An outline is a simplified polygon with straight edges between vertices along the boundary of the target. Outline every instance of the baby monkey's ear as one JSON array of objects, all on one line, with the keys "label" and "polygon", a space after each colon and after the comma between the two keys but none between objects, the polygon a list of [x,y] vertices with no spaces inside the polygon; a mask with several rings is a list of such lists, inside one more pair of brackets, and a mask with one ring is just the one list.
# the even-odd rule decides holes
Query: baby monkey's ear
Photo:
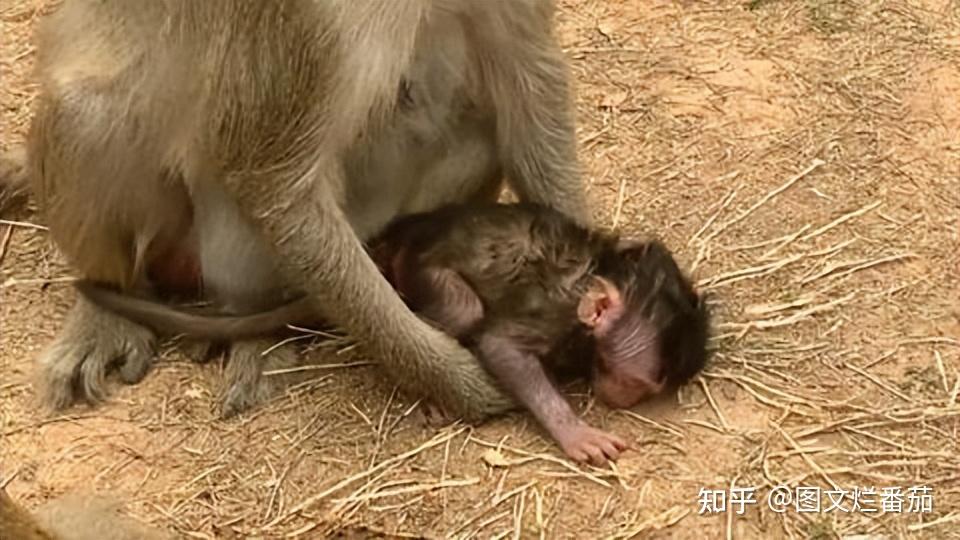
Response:
[{"label": "baby monkey's ear", "polygon": [[579,319],[583,324],[592,329],[595,335],[600,335],[608,331],[623,312],[623,301],[621,292],[617,286],[608,279],[598,276],[593,276],[591,284],[581,297],[577,309],[577,314]]}]

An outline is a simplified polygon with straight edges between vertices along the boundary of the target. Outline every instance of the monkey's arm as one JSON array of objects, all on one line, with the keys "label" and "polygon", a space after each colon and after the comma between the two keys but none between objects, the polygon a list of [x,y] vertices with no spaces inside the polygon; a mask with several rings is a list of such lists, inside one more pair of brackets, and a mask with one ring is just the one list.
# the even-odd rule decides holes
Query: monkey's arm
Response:
[{"label": "monkey's arm", "polygon": [[482,64],[487,79],[496,83],[491,85],[492,98],[496,106],[498,148],[505,166],[506,174],[521,200],[543,204],[561,211],[583,225],[590,225],[592,220],[586,200],[576,149],[575,124],[568,61],[552,33],[552,8],[549,13],[534,2],[512,2],[510,12],[489,9],[487,2],[475,2],[485,12],[474,15],[473,23],[490,23],[477,27],[473,34],[484,57]]},{"label": "monkey's arm", "polygon": [[616,460],[622,450],[626,449],[626,443],[617,437],[591,427],[577,415],[549,378],[540,360],[534,355],[524,350],[518,344],[518,338],[511,337],[509,328],[502,327],[485,333],[477,340],[480,359],[502,385],[523,405],[532,412],[540,423],[560,445],[568,456],[578,461],[588,461],[601,466],[607,459]]},{"label": "monkey's arm", "polygon": [[506,331],[496,329],[483,333],[477,341],[477,346],[481,360],[503,386],[523,405],[532,412],[539,422],[555,437],[567,425],[572,425],[581,422],[569,404],[552,383],[538,358],[520,348],[515,338],[511,337]]},{"label": "monkey's arm", "polygon": [[[262,225],[281,256],[279,261],[288,283],[306,292],[317,310],[325,319],[345,330],[373,353],[384,369],[408,390],[420,395],[430,395],[445,409],[460,414],[468,420],[477,420],[510,408],[514,404],[495,385],[473,356],[453,339],[419,319],[403,302],[368,255],[329,189],[340,180],[328,178],[312,181],[280,181],[292,189],[271,193],[256,193],[262,179],[252,178],[235,187],[239,199],[250,215],[262,216]],[[335,164],[315,168],[322,175],[340,172]],[[301,191],[300,187],[317,191]]]}]

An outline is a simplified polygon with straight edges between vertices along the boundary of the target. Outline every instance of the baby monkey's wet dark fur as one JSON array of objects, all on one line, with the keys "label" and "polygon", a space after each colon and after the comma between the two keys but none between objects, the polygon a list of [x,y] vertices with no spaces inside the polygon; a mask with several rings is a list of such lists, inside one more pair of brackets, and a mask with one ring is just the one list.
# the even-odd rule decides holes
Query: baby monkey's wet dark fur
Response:
[{"label": "baby monkey's wet dark fur", "polygon": [[[422,272],[424,268],[437,267],[457,271],[483,303],[483,318],[466,331],[449,331],[469,346],[483,329],[509,321],[526,340],[545,341],[567,347],[582,348],[567,339],[594,341],[591,335],[578,326],[576,306],[591,284],[591,277],[600,276],[618,287],[632,310],[626,316],[636,323],[638,317],[655,326],[664,362],[661,372],[670,386],[682,385],[702,369],[707,358],[705,346],[709,330],[709,315],[706,306],[680,269],[669,250],[659,241],[621,242],[616,236],[586,229],[543,205],[521,204],[452,205],[433,212],[410,215],[396,221],[372,245],[373,258],[414,311],[431,320],[432,309],[451,310],[450,304],[428,307],[414,292],[410,288],[426,283],[413,283],[390,267],[390,257],[401,256],[408,272]],[[444,320],[433,320],[436,325],[445,326]]]}]

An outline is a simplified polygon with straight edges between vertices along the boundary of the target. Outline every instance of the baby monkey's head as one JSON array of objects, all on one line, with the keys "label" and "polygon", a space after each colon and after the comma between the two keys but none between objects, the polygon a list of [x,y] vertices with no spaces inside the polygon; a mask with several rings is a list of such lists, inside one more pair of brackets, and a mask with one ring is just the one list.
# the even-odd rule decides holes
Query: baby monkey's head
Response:
[{"label": "baby monkey's head", "polygon": [[595,395],[612,408],[629,408],[645,398],[669,387],[683,385],[704,368],[708,355],[706,346],[710,331],[710,315],[703,298],[695,291],[689,278],[683,274],[669,250],[658,240],[620,244],[601,256],[591,282],[578,305],[578,317],[591,331],[597,343],[597,354],[592,381]]}]

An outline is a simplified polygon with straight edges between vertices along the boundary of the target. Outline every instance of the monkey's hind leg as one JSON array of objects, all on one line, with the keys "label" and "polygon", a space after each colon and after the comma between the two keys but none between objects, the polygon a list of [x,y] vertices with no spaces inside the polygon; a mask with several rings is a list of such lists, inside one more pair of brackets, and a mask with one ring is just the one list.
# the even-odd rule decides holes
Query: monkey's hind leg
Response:
[{"label": "monkey's hind leg", "polygon": [[309,372],[294,369],[301,366],[302,362],[296,350],[291,346],[287,345],[276,347],[276,340],[261,339],[237,342],[231,346],[225,372],[225,383],[227,387],[222,403],[221,418],[228,418],[249,411],[281,393],[291,386],[305,379]]},{"label": "monkey's hind leg", "polygon": [[155,336],[150,330],[104,310],[80,296],[67,316],[63,327],[55,339],[40,356],[38,360],[41,380],[41,394],[45,403],[53,409],[60,409],[80,400],[95,403],[105,398],[105,375],[111,368],[118,367],[120,379],[127,384],[133,384],[142,380],[148,371],[155,354]]},{"label": "monkey's hind leg", "polygon": [[[186,235],[190,220],[189,196],[172,165],[163,162],[170,151],[163,145],[165,125],[144,112],[148,105],[137,100],[115,76],[89,77],[73,81],[68,75],[80,69],[66,61],[69,57],[47,76],[72,82],[44,87],[28,137],[27,162],[32,189],[51,236],[77,276],[129,291],[144,286],[143,271],[151,252]],[[154,358],[155,334],[144,327],[101,309],[83,298],[78,298],[58,335],[38,360],[44,401],[57,410],[78,401],[93,403],[104,400],[106,372],[118,367],[121,380],[130,384],[141,381]]]}]

